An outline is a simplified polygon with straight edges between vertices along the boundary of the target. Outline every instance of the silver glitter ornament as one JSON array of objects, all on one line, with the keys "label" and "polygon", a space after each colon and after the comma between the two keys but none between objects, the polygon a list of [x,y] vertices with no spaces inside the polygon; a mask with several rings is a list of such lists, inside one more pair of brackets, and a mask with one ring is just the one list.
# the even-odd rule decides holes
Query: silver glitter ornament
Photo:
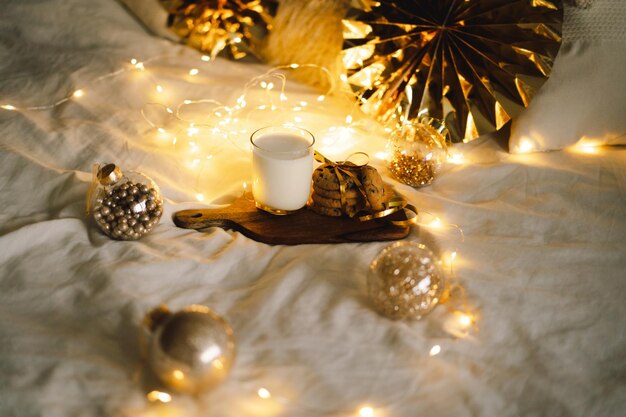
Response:
[{"label": "silver glitter ornament", "polygon": [[412,242],[397,242],[383,250],[371,263],[368,278],[368,286],[369,294],[377,310],[382,314],[392,319],[418,319],[429,313],[437,304],[441,298],[444,287],[444,277],[437,258],[434,253],[423,244]]},{"label": "silver glitter ornament", "polygon": [[102,231],[111,238],[122,240],[135,240],[140,238],[151,230],[159,221],[163,212],[163,201],[158,187],[154,181],[142,173],[131,171],[124,174],[116,164],[105,164],[97,167],[94,176],[93,185],[89,193],[89,209],[95,222]]},{"label": "silver glitter ornament", "polygon": [[172,314],[167,308],[162,306],[149,313],[146,318],[146,323],[151,332],[151,339],[148,345],[148,360],[153,371],[165,384],[176,391],[193,394],[197,394],[212,388],[219,383],[228,375],[235,358],[235,341],[232,329],[224,319],[206,306],[192,305]]}]

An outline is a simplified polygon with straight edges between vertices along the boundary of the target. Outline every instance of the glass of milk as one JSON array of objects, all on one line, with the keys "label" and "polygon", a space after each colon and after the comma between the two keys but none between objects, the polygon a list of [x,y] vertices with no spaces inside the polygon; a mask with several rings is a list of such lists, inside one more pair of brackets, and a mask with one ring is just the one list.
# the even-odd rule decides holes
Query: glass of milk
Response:
[{"label": "glass of milk", "polygon": [[252,134],[251,139],[253,159],[252,164],[253,171],[252,186],[253,196],[257,207],[273,214],[283,215],[291,213],[304,207],[309,197],[310,193],[313,169],[313,147],[315,140],[312,134],[306,130],[295,127],[270,126],[258,130]]}]

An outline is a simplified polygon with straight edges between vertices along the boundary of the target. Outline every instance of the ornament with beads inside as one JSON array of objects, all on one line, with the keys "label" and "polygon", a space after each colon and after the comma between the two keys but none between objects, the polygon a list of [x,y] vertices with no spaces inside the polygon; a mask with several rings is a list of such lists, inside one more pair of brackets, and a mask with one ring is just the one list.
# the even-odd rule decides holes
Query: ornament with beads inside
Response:
[{"label": "ornament with beads inside", "polygon": [[158,187],[154,181],[142,173],[130,171],[124,174],[117,165],[110,163],[95,167],[94,176],[88,197],[87,208],[99,229],[111,238],[119,240],[137,240],[149,232],[159,223],[163,210],[163,200]]}]

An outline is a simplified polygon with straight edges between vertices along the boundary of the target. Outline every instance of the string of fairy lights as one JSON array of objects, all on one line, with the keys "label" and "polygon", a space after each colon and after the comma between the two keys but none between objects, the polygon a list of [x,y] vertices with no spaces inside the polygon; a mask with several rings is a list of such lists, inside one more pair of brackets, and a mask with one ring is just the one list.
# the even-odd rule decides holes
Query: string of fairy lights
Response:
[{"label": "string of fairy lights", "polygon": [[[311,109],[313,105],[323,103],[336,92],[337,87],[330,72],[325,68],[316,65],[291,63],[291,64],[274,67],[262,74],[254,77],[247,82],[233,105],[228,105],[212,99],[184,100],[173,108],[160,102],[147,102],[141,110],[142,117],[155,132],[163,139],[169,140],[172,146],[180,145],[180,136],[193,139],[203,130],[208,131],[212,138],[222,138],[232,142],[243,152],[248,152],[246,148],[237,145],[233,137],[249,134],[250,112],[245,110],[272,112],[291,112],[293,119],[282,124],[294,126],[305,121],[304,109]],[[317,94],[312,101],[296,99],[293,103],[287,93],[287,77],[284,72],[299,69],[317,70],[327,75],[329,81],[327,90],[321,94]],[[49,110],[74,100],[79,100],[89,93],[90,86],[86,85],[73,91],[64,97],[50,104],[23,107],[10,103],[0,104],[0,108],[9,111],[20,111],[24,112]],[[446,325],[450,333],[457,337],[466,337],[475,322],[475,317],[467,307],[464,300],[463,310],[454,310],[451,315],[452,321]],[[143,61],[133,58],[122,68],[94,79],[93,84],[134,71],[149,72],[149,64],[162,58],[158,56]],[[344,120],[344,125],[330,125],[327,132],[340,141],[354,133],[358,125],[355,121],[355,112],[358,107],[357,102]],[[447,224],[438,217],[422,211],[420,217],[427,216],[418,225],[434,230],[454,229],[458,232],[462,241],[463,233],[459,225]],[[185,142],[190,153],[197,156],[187,164],[189,168],[196,168],[202,160],[212,160],[213,154],[200,155],[201,147],[197,140],[189,140]],[[146,395],[149,402],[170,403],[173,399],[172,395],[163,391],[153,390]],[[286,401],[278,395],[273,394],[267,387],[259,387],[256,391],[256,396],[262,400]],[[457,257],[457,249],[443,255],[440,262],[449,268],[450,276],[454,275],[453,265]],[[186,111],[191,107],[200,105],[205,107],[210,105],[209,118],[205,112],[201,120],[187,115],[197,113]],[[375,417],[375,406],[363,405],[356,410],[356,415],[360,417]],[[150,81],[155,92],[160,94],[165,92],[163,85],[151,76]],[[448,156],[448,161],[457,164],[463,163],[463,156],[459,153],[454,153]],[[429,356],[439,355],[442,351],[441,345],[435,344],[428,351]],[[200,74],[199,68],[190,68],[185,75],[194,77]],[[382,151],[373,155],[379,159],[385,159],[387,155]],[[204,54],[200,59],[204,63],[209,63],[212,59]],[[197,194],[195,198],[199,201],[205,200],[203,194]],[[334,145],[337,141],[326,141],[325,145]],[[386,127],[383,132],[389,133],[390,128]],[[462,288],[456,283],[455,288]],[[246,181],[241,186],[246,187]]]},{"label": "string of fairy lights", "polygon": [[[147,102],[140,111],[144,120],[159,134],[169,139],[172,145],[178,145],[178,133],[182,131],[184,136],[191,138],[197,135],[201,129],[208,129],[213,136],[225,139],[232,139],[231,135],[240,136],[251,132],[243,122],[238,130],[233,126],[240,122],[239,116],[246,107],[250,107],[248,95],[251,90],[257,88],[266,93],[263,101],[254,105],[254,110],[277,112],[285,111],[287,107],[295,113],[301,113],[305,108],[310,107],[310,101],[298,100],[292,105],[287,105],[290,99],[287,94],[287,78],[283,71],[287,70],[310,69],[318,70],[327,76],[329,86],[325,92],[316,96],[314,102],[322,103],[337,90],[336,82],[328,69],[317,65],[292,63],[271,68],[264,73],[254,77],[245,84],[234,105],[230,106],[213,99],[183,100],[174,108],[158,102]],[[83,86],[51,104],[22,107],[7,103],[1,104],[0,108],[9,111],[40,111],[52,109],[72,100],[79,100],[87,94],[90,86]],[[133,71],[148,72],[148,64],[165,57],[161,55],[141,61],[135,58],[130,59],[128,64],[122,68],[94,79],[91,85]],[[215,106],[209,111],[215,119],[213,124],[185,118],[182,114],[187,107],[199,104],[211,104]],[[440,218],[422,210],[419,217],[427,217],[424,221],[417,222],[419,226],[440,230],[447,227],[457,229],[463,241],[462,228],[454,224],[447,225]],[[344,126],[330,125],[327,130],[332,133],[339,132],[338,139],[344,139],[346,135],[355,132],[354,114],[358,106],[357,102],[345,118]],[[172,132],[167,128],[167,123],[155,121],[164,117],[151,117],[146,110],[151,106],[157,108],[165,114],[167,118],[186,124],[183,128]],[[455,152],[448,155],[448,162],[459,165],[465,161],[461,153]],[[154,91],[162,94],[165,90],[162,84],[150,77]],[[304,121],[304,115],[295,115],[292,121],[282,123],[288,127]],[[200,147],[197,141],[188,141],[187,145],[192,154],[198,153]],[[186,72],[190,76],[200,75],[200,69],[193,67]],[[388,155],[384,150],[373,155],[383,161]],[[191,168],[198,166],[200,158],[195,158],[187,165]],[[208,55],[201,55],[200,59],[204,64],[212,61]],[[457,253],[455,249],[447,256],[451,263],[456,257]],[[203,201],[204,197],[198,194],[195,199]],[[204,159],[212,159],[213,155],[207,154]],[[388,133],[391,129],[385,126],[384,131]],[[249,149],[240,148],[243,153]],[[243,188],[248,185],[244,181]]]},{"label": "string of fairy lights", "polygon": [[[223,139],[231,143],[242,152],[250,151],[235,139],[250,134],[254,112],[289,113],[290,119],[281,124],[293,126],[306,123],[307,111],[317,110],[323,114],[324,108],[314,107],[322,105],[339,90],[330,72],[325,68],[315,65],[294,63],[274,67],[248,81],[232,105],[211,99],[184,100],[176,106],[171,106],[155,101],[146,102],[140,113],[161,140],[169,141],[172,146],[185,146],[193,157],[186,164],[191,170],[213,159],[215,155],[203,151],[200,132],[207,133],[210,140]],[[457,303],[449,303],[450,313],[443,326],[448,333],[457,338],[466,338],[476,329],[477,315],[468,304],[462,287],[456,279],[454,265],[458,259],[456,247],[440,256],[440,262],[449,272],[449,297],[456,297]],[[74,100],[79,100],[89,93],[91,85],[134,71],[148,72],[150,63],[160,60],[161,55],[142,61],[132,57],[122,68],[94,79],[90,84],[76,89],[53,103],[33,106],[20,106],[15,103],[0,103],[0,109],[13,112],[25,112],[50,110]],[[287,72],[301,69],[315,70],[327,75],[328,87],[324,93],[315,95],[311,100],[292,99],[287,92]],[[332,124],[327,129],[328,137],[320,145],[331,147],[340,143],[354,134],[359,125],[355,118],[358,107],[357,99],[351,101],[355,103],[341,125]],[[455,224],[447,223],[438,216],[422,211],[419,215],[418,225],[433,231],[456,231],[461,243],[464,239],[462,228]],[[254,390],[258,399],[266,401],[285,401],[280,396],[273,393],[266,387],[260,387]],[[147,398],[150,402],[169,403],[174,399],[170,393],[155,390],[148,393]],[[366,404],[357,408],[354,415],[361,417],[373,417],[377,415],[375,406]],[[451,149],[447,155],[447,162],[456,165],[465,163],[464,155]],[[151,75],[149,79],[155,92],[161,94],[165,92],[164,86]],[[444,348],[439,344],[433,344],[426,353],[432,357],[442,354]],[[185,76],[195,77],[200,74],[200,68],[187,69]],[[586,144],[581,150],[585,153],[596,153],[596,147]],[[388,155],[382,150],[372,156],[384,161]],[[213,61],[208,55],[202,55],[199,60],[205,65]],[[528,143],[524,142],[522,152],[530,152],[535,149]],[[196,193],[197,201],[205,201],[203,193]],[[382,132],[389,133],[391,128],[384,127]],[[241,186],[247,187],[245,180]],[[186,140],[181,144],[183,136]]]}]

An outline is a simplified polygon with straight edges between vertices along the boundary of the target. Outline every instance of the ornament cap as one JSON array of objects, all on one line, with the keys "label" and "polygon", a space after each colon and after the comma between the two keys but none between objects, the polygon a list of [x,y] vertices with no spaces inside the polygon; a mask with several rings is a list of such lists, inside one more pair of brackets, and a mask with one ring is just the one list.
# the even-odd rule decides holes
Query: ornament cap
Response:
[{"label": "ornament cap", "polygon": [[172,314],[168,307],[162,304],[157,307],[153,309],[145,315],[143,322],[144,326],[151,332],[153,332],[165,322]]},{"label": "ornament cap", "polygon": [[444,121],[440,119],[428,116],[424,116],[420,119],[420,123],[431,127],[434,129],[445,138],[449,135],[448,129]]},{"label": "ornament cap", "polygon": [[123,176],[121,169],[116,165],[112,163],[107,163],[99,168],[97,173],[97,177],[100,184],[107,186],[108,185],[112,185],[118,182]]}]

